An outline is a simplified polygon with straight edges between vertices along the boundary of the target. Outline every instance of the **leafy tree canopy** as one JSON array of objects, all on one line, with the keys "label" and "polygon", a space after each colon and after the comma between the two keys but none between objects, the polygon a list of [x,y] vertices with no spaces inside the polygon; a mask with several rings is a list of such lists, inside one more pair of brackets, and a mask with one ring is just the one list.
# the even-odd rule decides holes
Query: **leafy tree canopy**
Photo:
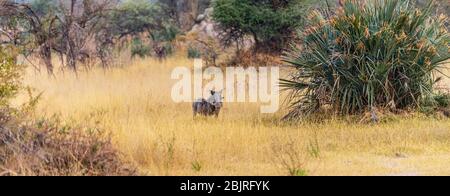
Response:
[{"label": "leafy tree canopy", "polygon": [[218,22],[224,31],[230,36],[235,36],[235,40],[241,39],[244,35],[252,35],[256,44],[256,48],[258,49],[270,47],[272,51],[281,49],[286,42],[291,39],[294,31],[302,24],[303,12],[307,1],[303,0],[218,0],[213,3],[214,11],[213,16],[214,20]]}]

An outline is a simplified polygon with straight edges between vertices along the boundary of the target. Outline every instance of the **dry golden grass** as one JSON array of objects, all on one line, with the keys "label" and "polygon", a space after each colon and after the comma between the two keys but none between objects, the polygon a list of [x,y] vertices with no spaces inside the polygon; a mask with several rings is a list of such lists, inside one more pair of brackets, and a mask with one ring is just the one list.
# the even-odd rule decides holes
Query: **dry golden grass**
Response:
[{"label": "dry golden grass", "polygon": [[260,114],[258,104],[226,104],[220,119],[204,119],[192,120],[191,104],[174,104],[169,97],[173,81],[169,79],[173,66],[191,66],[193,62],[183,58],[171,58],[163,62],[150,59],[140,60],[132,62],[129,67],[106,70],[97,69],[87,73],[80,73],[78,79],[71,73],[57,74],[56,78],[50,78],[45,74],[37,74],[30,71],[25,78],[26,83],[44,93],[38,112],[45,115],[60,114],[68,121],[74,121],[99,124],[112,132],[116,147],[122,151],[126,158],[136,163],[142,172],[149,175],[290,175],[289,171],[301,171],[306,170],[308,175],[450,175],[450,120],[436,120],[420,117],[394,120],[390,122],[377,125],[368,125],[348,124],[337,121],[319,124],[286,124],[279,121],[284,112],[268,115]]}]

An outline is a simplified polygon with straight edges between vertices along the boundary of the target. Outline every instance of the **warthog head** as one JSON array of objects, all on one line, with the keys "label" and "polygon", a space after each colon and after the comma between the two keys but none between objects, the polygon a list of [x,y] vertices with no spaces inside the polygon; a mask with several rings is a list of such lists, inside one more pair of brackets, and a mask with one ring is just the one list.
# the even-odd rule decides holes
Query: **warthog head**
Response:
[{"label": "warthog head", "polygon": [[207,101],[211,104],[217,109],[219,109],[223,107],[223,101],[224,97],[222,96],[223,92],[223,90],[219,91],[216,91],[212,90],[211,92],[211,96]]}]

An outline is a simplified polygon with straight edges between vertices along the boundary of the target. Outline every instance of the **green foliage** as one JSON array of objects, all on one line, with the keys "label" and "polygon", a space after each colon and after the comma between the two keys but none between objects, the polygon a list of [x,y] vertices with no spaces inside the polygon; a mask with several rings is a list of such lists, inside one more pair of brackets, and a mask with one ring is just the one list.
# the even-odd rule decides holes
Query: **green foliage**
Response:
[{"label": "green foliage", "polygon": [[303,169],[296,168],[294,169],[289,170],[289,173],[291,176],[302,177],[308,176],[308,172],[307,171]]},{"label": "green foliage", "polygon": [[202,166],[200,162],[199,161],[195,161],[191,163],[192,169],[192,170],[196,172],[200,172],[202,168]]},{"label": "green foliage", "polygon": [[222,28],[229,36],[234,36],[231,39],[237,40],[242,39],[244,35],[252,35],[258,47],[271,47],[272,50],[276,50],[282,48],[286,42],[291,38],[294,30],[300,26],[304,13],[302,9],[306,1],[298,0],[286,0],[282,1],[274,0],[266,0],[262,1],[256,0],[218,0],[213,3],[214,10],[213,19],[219,23]]},{"label": "green foliage", "polygon": [[174,46],[173,48],[173,43],[176,39],[177,36],[180,32],[180,30],[175,26],[171,24],[167,24],[166,26],[161,29],[154,31],[151,35],[152,40],[156,43],[162,43],[162,45],[165,56],[173,54]]},{"label": "green foliage", "polygon": [[159,5],[146,0],[127,0],[119,5],[114,12],[112,12],[109,20],[112,22],[114,34],[118,35],[119,37],[123,37],[129,35],[137,35],[144,32],[151,33],[155,29],[161,29],[163,25],[164,21],[164,16],[162,8]]},{"label": "green foliage", "polygon": [[338,10],[336,15],[327,19],[316,11],[311,17],[311,27],[305,30],[303,44],[301,48],[293,48],[284,60],[296,69],[289,80],[283,80],[282,85],[291,92],[292,109],[287,118],[298,118],[318,112],[323,105],[330,105],[334,112],[344,115],[351,114],[358,114],[378,108],[389,109],[393,111],[411,108],[420,108],[422,101],[434,95],[434,88],[436,81],[435,74],[440,71],[444,62],[450,58],[450,36],[444,25],[445,18],[436,18],[431,15],[431,4],[423,9],[416,9],[410,0],[388,0],[356,1],[352,0],[345,3],[342,10]]},{"label": "green foliage", "polygon": [[191,46],[189,46],[188,49],[187,53],[188,52],[187,56],[188,54],[188,58],[193,59],[197,58],[201,58],[201,56],[202,56],[200,51],[197,49]]},{"label": "green foliage", "polygon": [[433,97],[433,98],[435,102],[435,104],[437,107],[444,108],[449,108],[450,106],[450,95],[448,94],[438,94]]},{"label": "green foliage", "polygon": [[166,42],[163,47],[164,47],[165,55],[172,55],[174,52],[174,48],[172,44],[170,42]]},{"label": "green foliage", "polygon": [[8,51],[0,45],[0,106],[1,108],[5,107],[9,105],[9,100],[14,97],[15,97],[19,90],[21,85],[20,80],[21,79],[20,74],[22,70],[20,66],[16,65],[15,60],[15,56],[11,55],[11,51]]},{"label": "green foliage", "polygon": [[450,107],[450,94],[440,93],[436,93],[438,94],[435,94],[425,98],[426,99],[421,100],[421,105],[420,112],[430,115],[434,113],[438,110],[443,109],[449,109]]},{"label": "green foliage", "polygon": [[32,0],[31,2],[30,0],[30,5],[33,11],[39,16],[44,16],[49,14],[50,13],[55,12],[58,8],[58,2],[55,0]]},{"label": "green foliage", "polygon": [[152,33],[152,38],[154,41],[161,42],[171,42],[175,40],[180,31],[176,26],[169,24],[166,25],[159,30],[153,32],[155,33]]},{"label": "green foliage", "polygon": [[109,20],[112,24],[112,29],[115,35],[122,37],[129,35],[135,36],[144,33],[148,33],[154,41],[173,41],[179,32],[178,28],[173,25],[173,21],[169,18],[163,8],[160,4],[145,0],[128,0],[119,4],[115,10],[111,12]]},{"label": "green foliage", "polygon": [[141,39],[137,38],[134,38],[131,45],[131,54],[132,58],[135,58],[137,56],[141,58],[144,58],[151,55],[151,48],[150,46],[143,43]]},{"label": "green foliage", "polygon": [[320,157],[320,153],[321,153],[320,147],[317,135],[317,133],[316,133],[314,138],[313,139],[309,141],[307,148],[307,150],[310,156],[314,158],[318,158]]},{"label": "green foliage", "polygon": [[172,43],[180,32],[178,28],[174,25],[172,19],[166,14],[168,14],[160,4],[145,0],[129,0],[119,4],[115,11],[112,12],[108,20],[112,24],[110,28],[114,37],[116,37],[120,39],[124,37],[131,36],[135,38],[132,43],[131,48],[132,57],[138,56],[142,58],[151,55],[152,51],[151,45],[146,43],[147,42],[140,39],[147,36],[153,41],[154,47],[162,46],[165,55],[173,54],[173,48]]}]

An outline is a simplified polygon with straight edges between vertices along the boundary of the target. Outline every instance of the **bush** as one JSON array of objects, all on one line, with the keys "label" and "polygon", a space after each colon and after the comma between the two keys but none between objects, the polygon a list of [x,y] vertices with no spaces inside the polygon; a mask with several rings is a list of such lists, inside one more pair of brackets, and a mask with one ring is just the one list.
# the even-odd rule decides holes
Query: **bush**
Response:
[{"label": "bush", "polygon": [[143,43],[141,39],[137,38],[134,38],[131,45],[131,54],[132,58],[135,58],[137,56],[141,58],[144,58],[151,55],[151,48],[150,46]]},{"label": "bush", "polygon": [[175,41],[177,37],[180,33],[180,30],[176,27],[172,25],[168,25],[164,27],[163,27],[159,30],[158,30],[151,34],[152,40],[158,42],[171,42]]},{"label": "bush", "polygon": [[169,56],[173,54],[174,52],[174,46],[169,42],[168,42],[164,44],[163,47],[166,55]]},{"label": "bush", "polygon": [[[448,111],[446,110],[450,109],[450,94],[441,93],[437,93],[434,95],[426,98],[421,101],[421,105],[420,112],[421,112],[425,114],[431,115],[436,113],[436,111]],[[448,117],[450,117],[450,116],[446,115]]]},{"label": "bush", "polygon": [[111,12],[109,20],[111,26],[112,26],[111,30],[114,35],[118,35],[121,39],[122,38],[128,35],[137,36],[141,35],[143,33],[147,33],[151,34],[155,32],[155,30],[162,29],[164,24],[167,20],[163,10],[159,5],[147,0],[126,0],[119,4],[116,9]]},{"label": "bush", "polygon": [[187,53],[188,58],[193,59],[197,58],[201,58],[201,52],[197,49],[191,46],[189,46],[188,49],[188,55]]},{"label": "bush", "polygon": [[235,56],[231,58],[225,64],[228,66],[249,67],[263,67],[268,66],[281,65],[282,63],[280,59],[280,56],[276,54],[258,53],[254,53],[254,52],[250,50],[245,50],[247,51],[242,51]]},{"label": "bush", "polygon": [[0,108],[7,107],[9,104],[9,100],[15,96],[18,92],[20,88],[20,75],[22,68],[15,64],[15,57],[7,54],[13,52],[7,49],[0,46]]},{"label": "bush", "polygon": [[19,175],[46,176],[106,176],[137,175],[136,169],[133,166],[122,161],[119,153],[113,146],[109,136],[97,129],[88,129],[81,126],[73,126],[66,125],[56,118],[51,119],[23,121],[24,116],[17,116],[13,115],[8,111],[3,110],[1,114],[0,127],[0,176],[15,176]]},{"label": "bush", "polygon": [[160,58],[164,58],[168,56],[173,54],[174,50],[174,42],[180,32],[178,28],[172,25],[167,25],[169,26],[164,27],[160,30],[158,30],[151,34],[150,36],[153,41],[155,45],[161,46],[160,51],[154,51],[158,54],[155,54]]},{"label": "bush", "polygon": [[356,1],[345,2],[333,17],[326,18],[317,11],[310,18],[311,26],[304,31],[304,38],[302,46],[294,49],[285,57],[285,61],[296,70],[288,80],[282,80],[282,85],[291,92],[292,104],[291,112],[286,117],[290,119],[308,116],[318,112],[322,106],[329,105],[335,113],[343,115],[359,114],[379,108],[395,111],[407,109],[420,109],[424,100],[435,95],[434,86],[438,80],[436,74],[443,66],[444,62],[450,58],[450,50],[449,45],[450,37],[444,25],[446,18],[442,16],[438,18],[431,16],[432,4],[423,9],[416,9],[412,2],[408,0],[388,0]]},{"label": "bush", "polygon": [[291,39],[295,29],[301,25],[304,4],[305,0],[286,0],[282,1],[274,0],[218,0],[213,3],[214,10],[213,15],[213,19],[220,24],[225,36],[223,38],[225,42],[239,42],[247,35],[251,35],[256,43],[256,49],[259,50],[261,49],[273,51],[278,51],[283,48],[286,43]]}]

